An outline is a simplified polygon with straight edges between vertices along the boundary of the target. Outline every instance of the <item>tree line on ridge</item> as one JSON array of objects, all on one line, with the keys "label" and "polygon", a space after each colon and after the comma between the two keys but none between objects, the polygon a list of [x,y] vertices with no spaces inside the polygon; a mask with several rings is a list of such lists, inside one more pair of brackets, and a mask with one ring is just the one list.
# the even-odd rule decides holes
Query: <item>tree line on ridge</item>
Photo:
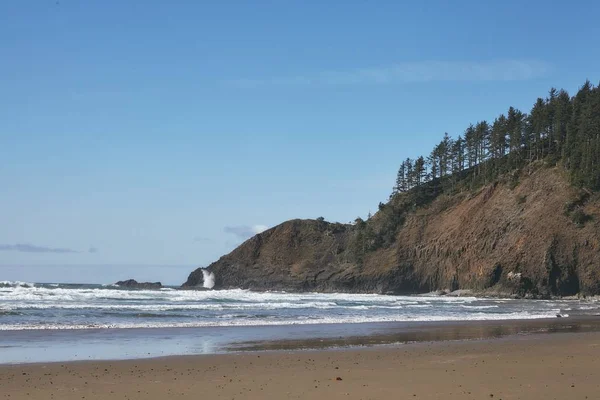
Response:
[{"label": "tree line on ridge", "polygon": [[400,164],[392,195],[410,190],[425,183],[446,179],[455,181],[466,175],[476,183],[482,184],[492,181],[500,175],[520,168],[534,161],[544,159],[563,166],[569,173],[573,184],[593,190],[600,190],[600,88],[586,81],[573,98],[564,90],[551,89],[545,98],[538,98],[528,114],[511,106],[505,114],[499,115],[492,123],[482,121],[469,125],[464,133],[453,139],[447,132],[427,157],[408,158]]}]

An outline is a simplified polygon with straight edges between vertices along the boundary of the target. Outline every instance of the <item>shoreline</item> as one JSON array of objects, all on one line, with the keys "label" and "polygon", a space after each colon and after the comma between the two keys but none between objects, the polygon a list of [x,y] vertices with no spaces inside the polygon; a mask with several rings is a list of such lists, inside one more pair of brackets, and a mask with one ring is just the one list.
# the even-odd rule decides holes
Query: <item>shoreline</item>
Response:
[{"label": "shoreline", "polygon": [[235,343],[226,350],[232,352],[291,351],[347,350],[422,343],[436,343],[507,339],[525,336],[570,333],[600,332],[600,317],[590,316],[520,320],[451,321],[436,321],[404,324],[390,323],[387,329],[366,336],[352,335],[336,338],[308,338],[299,340],[287,339],[268,341],[247,341]]},{"label": "shoreline", "polygon": [[411,343],[438,343],[500,339],[561,333],[577,333],[600,332],[600,317],[590,316],[576,316],[563,318],[517,320],[459,321],[398,323],[398,322],[340,324],[185,328],[146,328],[83,330],[35,331],[4,331],[0,337],[0,365],[27,365],[41,363],[58,363],[84,361],[95,362],[125,360],[145,360],[168,357],[208,355],[239,354],[258,352],[297,351],[331,351],[400,346]]},{"label": "shoreline", "polygon": [[119,398],[156,400],[165,398],[256,399],[270,398],[353,399],[409,398],[426,399],[500,399],[595,398],[599,392],[600,332],[538,334],[503,337],[499,339],[425,342],[398,345],[329,350],[248,352],[226,354],[173,356],[140,360],[84,361],[7,365],[0,366],[0,399],[92,399]]}]

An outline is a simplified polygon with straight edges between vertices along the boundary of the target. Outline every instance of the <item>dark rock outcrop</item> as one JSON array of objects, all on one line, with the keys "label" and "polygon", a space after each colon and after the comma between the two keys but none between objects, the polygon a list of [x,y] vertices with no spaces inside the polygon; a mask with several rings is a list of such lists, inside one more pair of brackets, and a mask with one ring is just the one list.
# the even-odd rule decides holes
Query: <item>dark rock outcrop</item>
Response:
[{"label": "dark rock outcrop", "polygon": [[[334,224],[319,220],[291,220],[253,237],[205,269],[214,273],[215,289],[236,288],[300,291],[406,293],[468,289],[489,294],[541,297],[581,294],[600,294],[600,200],[595,193],[582,199],[581,192],[572,187],[559,168],[541,168],[522,171],[519,184],[499,181],[472,192],[464,190],[453,195],[443,194],[419,205],[408,202],[406,193],[395,197],[367,222],[359,221],[354,225]],[[183,287],[193,288],[203,285],[203,271],[199,269],[191,273]],[[584,225],[574,220],[570,214],[574,206],[588,217]],[[404,201],[402,208],[394,204]]]},{"label": "dark rock outcrop", "polygon": [[129,279],[124,281],[119,281],[115,283],[117,286],[122,287],[133,289],[158,289],[162,288],[162,286],[161,282],[137,282],[137,281],[133,279]]}]

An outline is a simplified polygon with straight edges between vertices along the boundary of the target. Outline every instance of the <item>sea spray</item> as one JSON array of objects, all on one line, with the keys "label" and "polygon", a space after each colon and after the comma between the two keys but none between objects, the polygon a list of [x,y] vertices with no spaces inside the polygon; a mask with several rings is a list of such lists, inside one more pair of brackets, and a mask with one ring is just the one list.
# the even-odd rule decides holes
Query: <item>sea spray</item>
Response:
[{"label": "sea spray", "polygon": [[215,278],[214,273],[211,272],[206,270],[207,269],[202,269],[203,277],[203,287],[207,289],[211,289],[214,287],[215,283]]}]

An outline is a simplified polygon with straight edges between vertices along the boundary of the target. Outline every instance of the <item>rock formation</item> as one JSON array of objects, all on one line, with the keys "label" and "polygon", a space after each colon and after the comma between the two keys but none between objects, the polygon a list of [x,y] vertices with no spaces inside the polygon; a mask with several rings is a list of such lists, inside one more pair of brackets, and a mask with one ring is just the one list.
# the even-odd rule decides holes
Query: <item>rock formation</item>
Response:
[{"label": "rock formation", "polygon": [[158,289],[162,288],[162,286],[161,282],[137,282],[136,280],[132,279],[127,279],[129,280],[115,282],[115,285],[122,287],[133,289]]}]

